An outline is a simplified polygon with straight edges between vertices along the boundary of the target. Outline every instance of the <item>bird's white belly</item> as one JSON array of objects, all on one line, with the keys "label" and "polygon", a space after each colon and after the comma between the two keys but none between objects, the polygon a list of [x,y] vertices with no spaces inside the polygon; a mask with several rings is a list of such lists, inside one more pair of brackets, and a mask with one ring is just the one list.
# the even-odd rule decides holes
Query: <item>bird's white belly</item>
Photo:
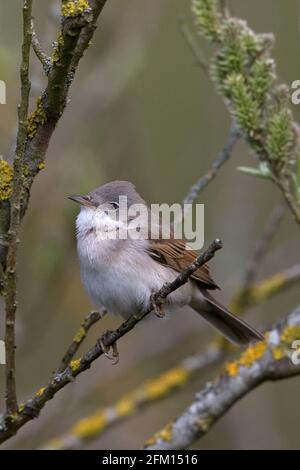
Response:
[{"label": "bird's white belly", "polygon": [[[78,247],[81,269],[82,280],[93,304],[97,307],[106,307],[110,313],[120,314],[124,319],[149,307],[151,294],[159,289],[166,282],[172,281],[176,275],[175,271],[159,264],[151,258],[145,250],[146,246],[141,246],[138,250],[136,243],[133,248],[131,240],[99,240],[91,238],[90,242],[82,244],[78,239]],[[189,303],[191,286],[187,285],[172,294],[172,302],[176,304]],[[144,240],[144,244],[149,243]]]}]

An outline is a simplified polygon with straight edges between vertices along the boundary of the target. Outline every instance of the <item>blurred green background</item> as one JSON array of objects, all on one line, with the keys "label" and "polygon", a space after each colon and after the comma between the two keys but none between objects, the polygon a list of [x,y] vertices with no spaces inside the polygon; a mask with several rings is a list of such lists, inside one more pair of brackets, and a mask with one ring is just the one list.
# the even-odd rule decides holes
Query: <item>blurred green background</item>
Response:
[{"label": "blurred green background", "polygon": [[[23,224],[19,263],[19,305],[17,328],[17,381],[19,398],[24,401],[43,385],[57,365],[78,326],[91,307],[80,281],[76,250],[74,223],[77,209],[66,197],[70,193],[85,192],[113,179],[127,179],[135,183],[138,189],[149,202],[173,202],[182,200],[190,186],[206,171],[227,138],[230,121],[227,111],[209,79],[198,66],[179,30],[178,21],[182,17],[195,32],[189,0],[108,0],[92,43],[81,63],[71,91],[69,104],[50,144],[45,168],[36,179],[32,192],[30,207]],[[145,321],[119,342],[120,364],[114,367],[104,357],[48,403],[39,419],[26,425],[16,436],[5,444],[4,448],[37,448],[47,440],[63,432],[79,418],[101,406],[111,404],[146,378],[154,376],[187,355],[201,351],[213,336],[213,331],[190,310],[181,310],[166,322],[155,318]],[[218,299],[227,303],[243,275],[243,270],[271,209],[281,200],[278,191],[269,183],[243,175],[235,169],[240,165],[253,165],[253,159],[245,145],[240,142],[231,159],[199,199],[205,206],[205,241],[220,236],[225,246],[212,263],[212,274],[223,288]],[[300,377],[280,383],[264,385],[240,401],[195,447],[200,449],[299,448],[299,391]],[[275,33],[276,40],[274,52],[280,78],[288,84],[300,77],[300,61],[299,4],[297,0],[236,0],[229,3],[233,13],[247,20],[255,31]],[[22,2],[0,0],[0,78],[7,84],[7,104],[0,108],[0,154],[9,159],[13,153],[17,119],[16,108],[19,98],[18,68],[20,60]],[[89,449],[129,449],[141,447],[145,439],[184,409],[204,383],[215,376],[216,370],[200,375],[181,392],[138,413],[90,444]],[[288,213],[260,272],[261,278],[293,264],[299,254],[299,230]],[[249,312],[247,318],[262,330],[299,303],[299,285]],[[44,48],[50,55],[52,42],[56,38],[59,19],[59,1],[35,1],[34,10],[36,30]],[[83,350],[92,345],[103,330],[116,327],[121,320],[109,317],[97,324],[83,345]],[[32,107],[45,82],[36,58],[32,55]],[[4,405],[4,368],[0,365],[0,410]],[[201,48],[208,57],[211,52],[204,40],[198,38]],[[3,318],[1,314],[0,338],[4,337]],[[300,120],[299,108],[293,106],[295,117]]]}]

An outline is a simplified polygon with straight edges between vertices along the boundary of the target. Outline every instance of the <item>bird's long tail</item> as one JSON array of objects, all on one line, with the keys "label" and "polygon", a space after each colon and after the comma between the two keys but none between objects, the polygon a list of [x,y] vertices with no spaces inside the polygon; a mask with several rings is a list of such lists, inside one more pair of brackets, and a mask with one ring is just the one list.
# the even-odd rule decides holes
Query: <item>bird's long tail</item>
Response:
[{"label": "bird's long tail", "polygon": [[191,307],[195,310],[206,320],[212,325],[230,341],[237,344],[247,344],[252,341],[264,340],[264,338],[262,334],[252,327],[246,322],[233,314],[218,302],[204,289],[201,288],[196,291],[190,304]]}]

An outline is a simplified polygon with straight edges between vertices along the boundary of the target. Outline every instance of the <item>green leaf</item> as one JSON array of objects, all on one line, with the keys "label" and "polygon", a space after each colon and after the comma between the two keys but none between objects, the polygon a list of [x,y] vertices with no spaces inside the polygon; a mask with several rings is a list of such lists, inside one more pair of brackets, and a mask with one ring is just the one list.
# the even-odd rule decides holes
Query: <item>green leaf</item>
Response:
[{"label": "green leaf", "polygon": [[273,178],[272,173],[271,173],[267,163],[265,162],[261,162],[257,168],[251,167],[247,167],[241,166],[237,168],[237,170],[245,174],[265,179],[272,180]]}]

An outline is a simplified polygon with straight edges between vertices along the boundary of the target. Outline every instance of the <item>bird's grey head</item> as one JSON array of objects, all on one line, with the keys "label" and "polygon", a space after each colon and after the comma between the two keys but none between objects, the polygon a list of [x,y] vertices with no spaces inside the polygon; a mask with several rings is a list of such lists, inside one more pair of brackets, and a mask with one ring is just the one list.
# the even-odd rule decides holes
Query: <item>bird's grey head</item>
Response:
[{"label": "bird's grey head", "polygon": [[81,210],[77,218],[76,224],[77,228],[77,234],[83,234],[90,233],[91,229],[105,232],[115,230],[121,227],[127,227],[127,225],[135,216],[127,213],[131,206],[136,207],[142,205],[147,207],[145,202],[137,192],[133,184],[126,181],[113,181],[102,186],[91,192],[86,195],[72,195],[68,198],[80,204]]},{"label": "bird's grey head", "polygon": [[121,201],[127,201],[127,208],[134,204],[145,204],[145,202],[137,192],[133,184],[128,181],[111,181],[85,195],[73,194],[68,198],[80,204],[83,208],[98,209],[99,207],[109,205],[113,209],[118,209],[120,202],[120,198],[125,196],[127,198]]}]

